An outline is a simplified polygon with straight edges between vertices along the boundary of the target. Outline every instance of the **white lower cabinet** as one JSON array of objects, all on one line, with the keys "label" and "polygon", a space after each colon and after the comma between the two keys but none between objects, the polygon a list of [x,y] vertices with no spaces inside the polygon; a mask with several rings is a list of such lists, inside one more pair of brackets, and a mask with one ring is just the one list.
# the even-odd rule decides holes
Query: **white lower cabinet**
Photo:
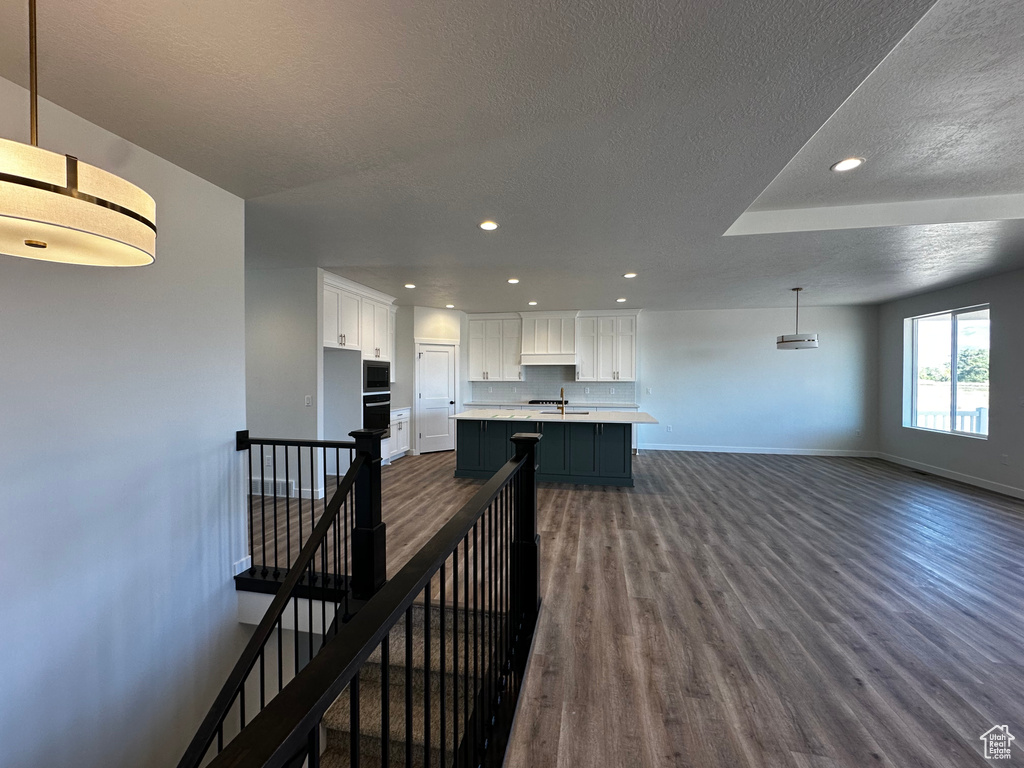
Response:
[{"label": "white lower cabinet", "polygon": [[389,457],[393,459],[405,454],[411,449],[411,408],[395,409],[391,413],[391,430]]}]

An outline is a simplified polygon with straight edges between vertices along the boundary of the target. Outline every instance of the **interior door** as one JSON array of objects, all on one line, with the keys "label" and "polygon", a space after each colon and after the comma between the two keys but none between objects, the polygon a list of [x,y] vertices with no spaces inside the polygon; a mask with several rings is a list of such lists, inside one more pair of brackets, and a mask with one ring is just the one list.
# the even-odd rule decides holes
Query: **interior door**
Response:
[{"label": "interior door", "polygon": [[455,420],[449,417],[454,416],[456,377],[455,347],[451,345],[419,344],[417,359],[417,378],[416,421],[418,436],[418,449],[420,453],[455,450]]}]

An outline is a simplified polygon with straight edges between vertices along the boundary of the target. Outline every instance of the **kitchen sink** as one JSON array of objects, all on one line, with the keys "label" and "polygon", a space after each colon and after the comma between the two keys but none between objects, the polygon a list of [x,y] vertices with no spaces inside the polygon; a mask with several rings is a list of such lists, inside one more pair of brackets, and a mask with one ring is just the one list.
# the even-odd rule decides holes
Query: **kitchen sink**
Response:
[{"label": "kitchen sink", "polygon": [[[568,412],[567,415],[587,415],[591,412],[587,411],[576,411],[572,412]],[[542,414],[553,414],[562,415],[560,411],[554,410],[556,411],[541,411]]]}]

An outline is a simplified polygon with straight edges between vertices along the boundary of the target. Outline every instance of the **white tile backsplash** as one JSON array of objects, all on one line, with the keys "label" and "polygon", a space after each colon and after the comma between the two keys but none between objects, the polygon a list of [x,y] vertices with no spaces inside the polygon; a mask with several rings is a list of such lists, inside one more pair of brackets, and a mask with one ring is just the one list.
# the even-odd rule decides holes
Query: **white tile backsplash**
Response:
[{"label": "white tile backsplash", "polygon": [[572,403],[615,403],[630,404],[637,403],[635,382],[575,382],[575,366],[523,366],[523,381],[505,382],[484,381],[471,383],[471,397],[468,402],[525,402],[532,399],[558,399],[560,387],[565,387],[565,398]]}]

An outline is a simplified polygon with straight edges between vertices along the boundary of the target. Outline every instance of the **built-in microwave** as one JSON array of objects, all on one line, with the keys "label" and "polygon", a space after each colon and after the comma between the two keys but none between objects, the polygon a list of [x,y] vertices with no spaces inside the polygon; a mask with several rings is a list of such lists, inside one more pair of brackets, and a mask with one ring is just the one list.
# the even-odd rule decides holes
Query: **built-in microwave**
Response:
[{"label": "built-in microwave", "polygon": [[371,360],[363,360],[363,393],[388,392],[390,389],[390,362]]}]

